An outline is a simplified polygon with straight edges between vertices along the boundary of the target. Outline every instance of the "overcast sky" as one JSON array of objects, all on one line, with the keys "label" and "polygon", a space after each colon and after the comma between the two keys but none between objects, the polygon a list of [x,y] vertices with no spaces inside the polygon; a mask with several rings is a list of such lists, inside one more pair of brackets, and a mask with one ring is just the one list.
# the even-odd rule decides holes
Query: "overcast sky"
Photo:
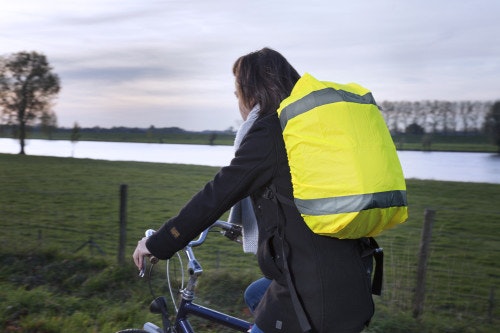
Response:
[{"label": "overcast sky", "polygon": [[280,51],[301,74],[307,72],[322,80],[344,83],[356,82],[372,90],[376,100],[500,100],[500,0],[310,0],[306,1],[240,0],[75,0],[0,0],[0,55],[6,55],[21,51],[35,51],[45,54],[55,73],[60,76],[62,88],[54,107],[59,126],[72,127],[76,121],[80,126],[179,127],[189,130],[224,130],[240,124],[231,66],[239,56],[267,46]]}]

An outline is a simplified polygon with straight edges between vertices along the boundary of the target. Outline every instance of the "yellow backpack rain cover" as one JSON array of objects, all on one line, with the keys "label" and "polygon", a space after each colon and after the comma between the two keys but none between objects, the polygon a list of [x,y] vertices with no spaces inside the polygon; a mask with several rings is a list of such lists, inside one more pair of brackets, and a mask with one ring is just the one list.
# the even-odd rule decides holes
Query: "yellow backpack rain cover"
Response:
[{"label": "yellow backpack rain cover", "polygon": [[387,127],[370,91],[354,83],[344,84],[318,81],[308,73],[299,79],[290,96],[282,101],[278,110],[291,172],[295,204],[309,227],[314,233],[339,238],[348,238],[352,239],[375,236],[385,230],[405,221],[408,217],[405,180],[395,147]]}]

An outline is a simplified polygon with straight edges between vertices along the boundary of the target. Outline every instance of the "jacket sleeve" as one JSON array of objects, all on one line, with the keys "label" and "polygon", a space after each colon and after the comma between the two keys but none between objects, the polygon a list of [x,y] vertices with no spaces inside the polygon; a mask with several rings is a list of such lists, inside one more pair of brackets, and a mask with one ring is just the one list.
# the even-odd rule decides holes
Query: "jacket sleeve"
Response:
[{"label": "jacket sleeve", "polygon": [[149,251],[156,257],[160,259],[167,259],[184,247],[204,230],[211,225],[235,203],[259,189],[270,181],[277,168],[276,136],[281,134],[272,123],[275,119],[268,116],[256,121],[245,137],[229,166],[223,167],[215,176],[213,180],[208,183],[180,210],[179,214],[169,220],[153,235],[149,238],[146,244]]}]

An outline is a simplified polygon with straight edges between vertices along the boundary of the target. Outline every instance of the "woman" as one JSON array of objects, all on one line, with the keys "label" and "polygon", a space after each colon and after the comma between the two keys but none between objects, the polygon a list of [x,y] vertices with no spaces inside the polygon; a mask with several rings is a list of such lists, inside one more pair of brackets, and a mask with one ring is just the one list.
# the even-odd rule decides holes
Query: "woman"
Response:
[{"label": "woman", "polygon": [[[152,254],[160,259],[167,259],[212,224],[233,205],[249,195],[252,200],[258,224],[258,262],[263,274],[272,281],[254,311],[256,325],[252,328],[252,332],[284,332],[288,333],[303,332],[305,326],[310,325],[312,332],[336,332],[349,333],[360,332],[372,317],[374,309],[371,293],[368,261],[361,258],[361,240],[342,240],[317,235],[309,230],[295,206],[283,205],[281,210],[268,194],[270,188],[277,188],[283,196],[293,198],[290,172],[279,120],[276,112],[281,101],[289,96],[300,76],[281,54],[267,47],[239,58],[233,66],[240,112],[247,115],[257,105],[260,109],[257,118],[242,140],[230,165],[221,169],[214,178],[183,207],[177,216],[170,219],[151,238],[140,240],[133,256],[137,267],[141,269],[143,256]],[[306,324],[298,319],[297,301],[304,311]],[[292,288],[296,291],[297,299],[294,305]]]}]

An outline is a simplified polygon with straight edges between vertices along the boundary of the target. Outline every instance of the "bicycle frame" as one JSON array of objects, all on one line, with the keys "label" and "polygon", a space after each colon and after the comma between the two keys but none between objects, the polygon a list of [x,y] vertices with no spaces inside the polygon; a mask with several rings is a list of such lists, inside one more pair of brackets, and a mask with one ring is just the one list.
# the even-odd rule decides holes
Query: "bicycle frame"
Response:
[{"label": "bicycle frame", "polygon": [[198,277],[202,274],[203,270],[201,266],[195,257],[192,248],[203,244],[211,228],[218,227],[222,229],[225,236],[232,240],[236,240],[241,234],[241,227],[224,221],[217,221],[209,228],[203,231],[197,240],[192,241],[183,249],[188,259],[188,271],[190,276],[187,285],[181,292],[181,299],[174,322],[172,324],[168,317],[168,311],[166,301],[164,297],[159,297],[153,301],[150,307],[151,313],[161,314],[164,328],[162,329],[154,324],[149,322],[144,324],[144,331],[154,333],[195,333],[188,319],[190,315],[202,318],[210,321],[241,332],[247,332],[251,329],[252,324],[246,321],[223,313],[210,308],[193,303],[195,292],[195,288]]},{"label": "bicycle frame", "polygon": [[235,317],[230,316],[212,309],[192,303],[191,301],[182,300],[176,319],[175,325],[177,332],[190,333],[195,333],[187,318],[189,314],[197,316],[217,323],[232,329],[243,332],[246,332],[250,330],[252,325],[250,323]]}]

